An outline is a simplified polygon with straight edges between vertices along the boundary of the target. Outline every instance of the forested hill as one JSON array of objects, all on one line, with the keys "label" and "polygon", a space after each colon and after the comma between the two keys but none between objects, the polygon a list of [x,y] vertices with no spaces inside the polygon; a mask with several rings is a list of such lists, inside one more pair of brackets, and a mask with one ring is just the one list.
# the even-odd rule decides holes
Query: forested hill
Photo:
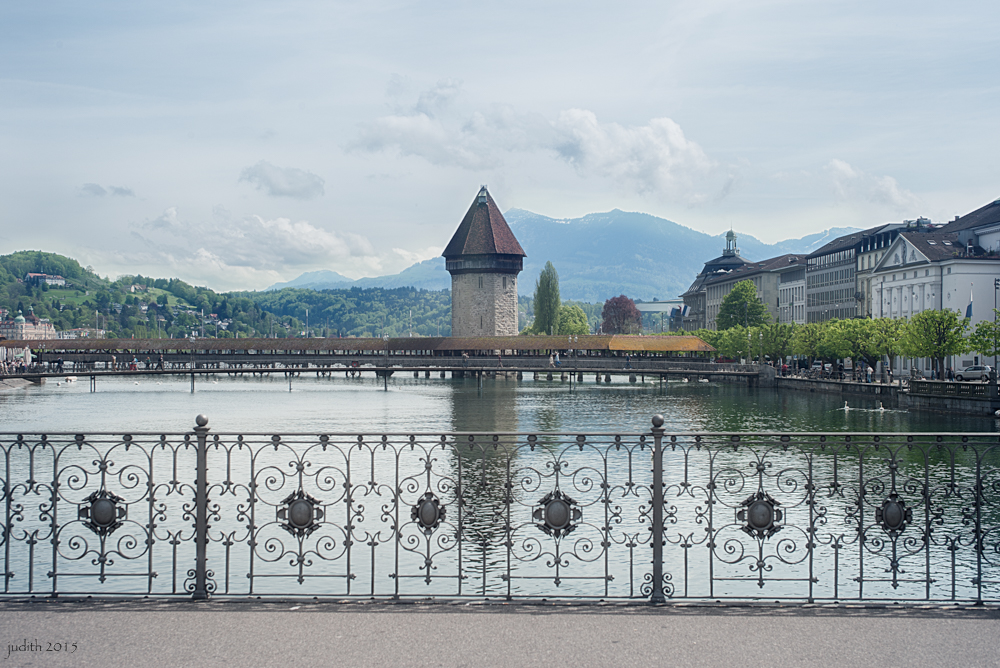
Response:
[{"label": "forested hill", "polygon": [[[290,289],[267,292],[219,293],[175,279],[123,276],[111,281],[65,256],[37,251],[21,251],[0,257],[0,307],[9,311],[11,317],[20,312],[48,320],[60,331],[80,328],[105,329],[108,337],[126,338],[179,337],[199,335],[226,337],[274,336],[281,337],[304,335],[307,320],[312,336],[363,336],[446,335],[450,334],[450,292],[409,289],[358,288],[321,291]],[[41,273],[63,276],[68,284],[64,287],[24,283],[27,273]]]}]

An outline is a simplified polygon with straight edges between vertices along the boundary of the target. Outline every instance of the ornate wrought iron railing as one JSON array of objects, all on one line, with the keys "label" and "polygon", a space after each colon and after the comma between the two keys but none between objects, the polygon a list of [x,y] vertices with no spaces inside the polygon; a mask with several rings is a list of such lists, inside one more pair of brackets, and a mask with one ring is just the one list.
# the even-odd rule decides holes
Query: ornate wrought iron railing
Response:
[{"label": "ornate wrought iron railing", "polygon": [[510,599],[765,600],[997,601],[1000,595],[1000,440],[992,434],[714,434],[666,433],[657,415],[649,432],[638,434],[488,434],[308,435],[212,434],[203,415],[186,434],[1,435],[4,595],[312,596],[341,598],[462,597]]}]

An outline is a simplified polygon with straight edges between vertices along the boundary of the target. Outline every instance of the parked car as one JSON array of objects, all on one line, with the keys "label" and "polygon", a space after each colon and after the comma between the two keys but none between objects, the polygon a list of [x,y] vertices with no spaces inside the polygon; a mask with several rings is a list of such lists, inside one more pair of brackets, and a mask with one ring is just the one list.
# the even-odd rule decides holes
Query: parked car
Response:
[{"label": "parked car", "polygon": [[976,365],[972,366],[968,366],[956,372],[955,377],[956,381],[973,380],[979,380],[988,381],[991,370],[992,370],[990,366],[982,365]]}]

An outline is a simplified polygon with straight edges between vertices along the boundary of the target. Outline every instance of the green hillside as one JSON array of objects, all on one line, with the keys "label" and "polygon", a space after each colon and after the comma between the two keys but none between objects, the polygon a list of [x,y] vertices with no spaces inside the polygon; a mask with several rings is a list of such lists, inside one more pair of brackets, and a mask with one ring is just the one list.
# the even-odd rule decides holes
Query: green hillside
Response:
[{"label": "green hillside", "polygon": [[[446,291],[430,291],[408,288],[386,289],[376,288],[317,291],[292,288],[264,293],[248,292],[220,293],[176,279],[124,276],[114,280],[103,278],[69,257],[38,251],[21,251],[0,257],[0,305],[13,315],[32,313],[51,322],[57,330],[92,328],[105,330],[109,338],[185,337],[195,335],[226,337],[303,336],[308,313],[309,328],[313,336],[404,336],[412,330],[414,335],[446,335],[450,333],[450,294]],[[22,281],[29,272],[59,275],[67,279],[66,287],[35,286]]]},{"label": "green hillside", "polygon": [[[304,336],[307,322],[312,336],[420,336],[448,336],[451,332],[450,291],[417,289],[412,287],[314,290],[295,288],[258,292],[220,293],[176,279],[153,278],[140,275],[103,278],[69,257],[38,251],[21,251],[0,257],[0,306],[15,316],[19,312],[48,320],[60,331],[79,328],[104,329],[108,338],[175,338],[196,335],[230,337]],[[38,286],[23,282],[28,272],[64,276],[66,287]],[[519,330],[533,321],[532,298],[519,297]],[[601,304],[576,303],[586,312],[592,328],[600,321]]]}]

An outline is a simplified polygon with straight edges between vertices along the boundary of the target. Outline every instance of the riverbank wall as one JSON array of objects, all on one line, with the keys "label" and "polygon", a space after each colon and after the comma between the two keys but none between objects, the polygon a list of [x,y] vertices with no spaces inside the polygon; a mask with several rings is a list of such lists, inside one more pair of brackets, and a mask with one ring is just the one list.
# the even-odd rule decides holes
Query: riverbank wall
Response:
[{"label": "riverbank wall", "polygon": [[7,378],[5,379],[0,379],[0,392],[11,391],[23,389],[31,385],[33,383],[27,379],[19,378]]},{"label": "riverbank wall", "polygon": [[939,393],[908,390],[899,387],[875,383],[861,383],[844,381],[779,377],[775,381],[775,386],[780,390],[788,390],[800,392],[819,392],[842,395],[846,399],[865,399],[880,403],[886,408],[906,410],[960,413],[979,416],[993,416],[1000,407],[1000,398],[987,396],[945,396]]}]

